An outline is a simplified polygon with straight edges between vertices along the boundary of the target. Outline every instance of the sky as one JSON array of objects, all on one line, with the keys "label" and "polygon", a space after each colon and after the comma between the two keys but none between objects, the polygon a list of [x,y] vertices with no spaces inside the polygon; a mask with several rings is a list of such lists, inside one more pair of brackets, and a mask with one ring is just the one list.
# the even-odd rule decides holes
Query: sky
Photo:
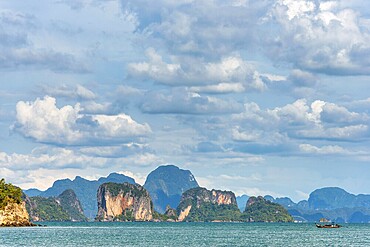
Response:
[{"label": "sky", "polygon": [[201,186],[211,189],[233,190],[236,194],[286,196],[296,201],[308,198],[309,193],[318,188],[336,185],[352,193],[370,194],[370,10],[366,0],[175,0],[27,0],[0,1],[0,176],[24,189],[32,188],[47,189],[56,179],[80,177],[95,179],[115,171],[131,176],[142,185],[148,173],[160,165],[171,164],[191,170]]}]

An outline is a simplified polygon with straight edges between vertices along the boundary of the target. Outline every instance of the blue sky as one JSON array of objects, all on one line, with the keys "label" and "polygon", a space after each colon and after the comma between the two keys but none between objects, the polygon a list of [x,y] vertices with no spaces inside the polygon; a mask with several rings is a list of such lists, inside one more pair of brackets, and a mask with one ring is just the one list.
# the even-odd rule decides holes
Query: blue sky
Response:
[{"label": "blue sky", "polygon": [[156,1],[132,0],[73,0],[0,1],[0,176],[21,187],[46,189],[57,179],[79,175],[91,180],[115,172],[126,173],[142,184],[147,174],[160,164],[174,164],[193,172],[202,187],[232,190],[237,194],[287,196],[295,200],[306,199],[311,190],[326,186],[339,186],[353,193],[369,193],[370,126],[370,11],[365,0],[346,1],[300,0],[226,0],[160,0]]}]

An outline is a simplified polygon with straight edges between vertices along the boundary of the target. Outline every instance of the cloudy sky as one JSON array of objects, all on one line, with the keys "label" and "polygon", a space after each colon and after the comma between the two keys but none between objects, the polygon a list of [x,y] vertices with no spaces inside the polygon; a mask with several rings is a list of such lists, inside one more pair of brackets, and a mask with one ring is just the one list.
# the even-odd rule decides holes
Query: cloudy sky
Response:
[{"label": "cloudy sky", "polygon": [[142,184],[147,174],[160,164],[173,164],[192,171],[201,185],[210,188],[233,190],[236,194],[288,196],[295,200],[306,199],[311,190],[326,186],[339,186],[353,193],[370,193],[370,11],[367,0],[159,0],[155,1],[135,0],[17,0],[0,1],[0,176],[23,188],[47,189],[54,180],[67,177],[73,179],[77,174],[90,180],[116,172],[126,173]]}]

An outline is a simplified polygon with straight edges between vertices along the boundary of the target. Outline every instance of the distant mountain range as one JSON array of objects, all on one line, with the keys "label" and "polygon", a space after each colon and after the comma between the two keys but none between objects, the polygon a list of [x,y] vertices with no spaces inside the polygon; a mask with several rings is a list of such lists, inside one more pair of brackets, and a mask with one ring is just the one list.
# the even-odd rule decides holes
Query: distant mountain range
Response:
[{"label": "distant mountain range", "polygon": [[[341,188],[333,187],[328,187],[315,190],[309,196],[308,200],[303,200],[297,203],[294,202],[288,197],[275,198],[269,195],[264,196],[265,200],[278,204],[286,208],[296,221],[311,222],[317,221],[321,218],[326,218],[340,222],[370,222],[370,195],[355,195],[347,192]],[[165,165],[157,168],[148,175],[143,187],[148,191],[152,199],[155,211],[163,214],[166,210],[167,206],[171,208],[177,208],[180,202],[181,197],[184,192],[190,189],[199,187],[198,183],[193,175],[189,170],[185,170],[173,165]],[[109,182],[116,183],[125,183],[136,184],[134,179],[124,175],[116,173],[112,173],[107,177],[99,178],[98,180],[92,181],[77,176],[74,180],[66,179],[58,180],[54,182],[53,186],[45,191],[34,189],[24,190],[25,194],[31,197],[35,196],[46,197],[56,197],[66,190],[71,189],[76,193],[77,197],[81,203],[85,216],[91,219],[95,218],[97,211],[97,201],[96,197],[98,188],[101,184]],[[237,206],[243,212],[249,198],[248,194],[236,197]]]},{"label": "distant mountain range", "polygon": [[[296,221],[311,222],[317,222],[322,218],[326,218],[341,223],[345,222],[352,223],[370,223],[370,195],[362,195],[364,194],[356,195],[352,194],[338,187],[327,187],[325,188],[317,189],[310,194],[308,200],[303,200],[297,203],[293,202],[290,198],[286,197],[278,198],[274,198],[269,195],[263,196],[267,200],[282,205],[293,216]],[[248,196],[245,195],[237,197],[239,209],[243,210],[244,201]]]}]

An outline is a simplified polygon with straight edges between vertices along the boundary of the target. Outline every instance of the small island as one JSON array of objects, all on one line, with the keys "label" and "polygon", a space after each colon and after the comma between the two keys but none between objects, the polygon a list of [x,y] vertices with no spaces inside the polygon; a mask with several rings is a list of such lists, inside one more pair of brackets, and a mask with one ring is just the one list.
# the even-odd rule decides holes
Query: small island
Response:
[{"label": "small island", "polygon": [[252,196],[247,200],[246,208],[241,217],[242,221],[253,222],[293,222],[293,218],[284,207],[276,203],[270,202],[272,201],[267,200],[261,196],[256,197]]},{"label": "small island", "polygon": [[6,183],[4,179],[0,179],[0,226],[5,227],[34,226],[36,226],[29,221],[29,216],[25,206],[25,202],[22,201],[22,190],[18,187],[15,186],[10,183]]}]

